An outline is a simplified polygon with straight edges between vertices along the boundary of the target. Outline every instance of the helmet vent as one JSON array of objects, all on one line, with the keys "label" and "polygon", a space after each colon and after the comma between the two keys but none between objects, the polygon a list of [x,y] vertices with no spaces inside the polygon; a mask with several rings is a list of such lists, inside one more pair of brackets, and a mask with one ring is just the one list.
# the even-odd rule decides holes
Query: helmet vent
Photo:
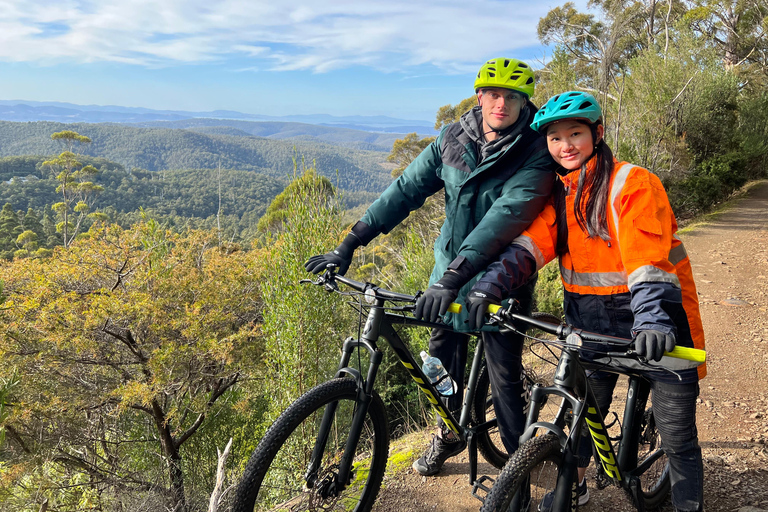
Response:
[{"label": "helmet vent", "polygon": [[585,101],[579,106],[579,110],[585,109],[590,107],[591,105],[591,103],[587,101]]},{"label": "helmet vent", "polygon": [[517,65],[519,65],[519,67],[526,68],[526,70],[529,66],[524,63],[521,62]]},{"label": "helmet vent", "polygon": [[488,71],[490,72],[488,72],[489,77],[494,77],[497,75],[493,72]]},{"label": "helmet vent", "polygon": [[529,77],[528,82],[527,80],[526,84],[533,84],[534,82],[534,81],[532,77]]},{"label": "helmet vent", "polygon": [[509,59],[505,59],[504,66],[504,67],[508,67],[510,62],[510,60]]}]

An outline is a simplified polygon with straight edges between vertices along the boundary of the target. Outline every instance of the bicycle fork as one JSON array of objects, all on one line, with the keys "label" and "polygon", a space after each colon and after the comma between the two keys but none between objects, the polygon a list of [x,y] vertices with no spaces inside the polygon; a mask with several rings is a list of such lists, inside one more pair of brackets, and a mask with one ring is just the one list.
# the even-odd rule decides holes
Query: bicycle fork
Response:
[{"label": "bicycle fork", "polygon": [[[339,462],[335,482],[329,482],[330,487],[322,490],[325,495],[339,495],[354,478],[353,470],[354,454],[360,438],[368,408],[373,396],[373,385],[378,369],[383,358],[383,354],[370,339],[370,329],[372,317],[376,318],[374,314],[381,311],[377,308],[373,308],[370,313],[363,339],[347,338],[344,343],[339,368],[335,376],[337,378],[348,374],[357,382],[357,396],[348,437],[345,445],[344,452]],[[316,483],[323,455],[335,416],[338,402],[331,402],[326,406],[308,468],[305,477],[308,488],[312,488]],[[363,379],[362,374],[356,369],[348,366],[353,352],[362,349],[368,350],[370,362],[366,379]],[[375,339],[379,336],[377,332]]]}]

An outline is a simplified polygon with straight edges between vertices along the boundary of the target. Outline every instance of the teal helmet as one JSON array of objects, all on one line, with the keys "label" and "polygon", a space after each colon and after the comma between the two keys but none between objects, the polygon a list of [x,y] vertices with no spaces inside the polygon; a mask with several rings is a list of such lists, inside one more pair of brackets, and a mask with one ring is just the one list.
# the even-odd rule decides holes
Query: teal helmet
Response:
[{"label": "teal helmet", "polygon": [[540,132],[548,125],[553,122],[565,119],[573,118],[584,119],[588,121],[592,124],[602,120],[602,111],[596,99],[589,93],[578,91],[570,91],[552,97],[541,107],[535,115],[531,127],[535,131]]}]

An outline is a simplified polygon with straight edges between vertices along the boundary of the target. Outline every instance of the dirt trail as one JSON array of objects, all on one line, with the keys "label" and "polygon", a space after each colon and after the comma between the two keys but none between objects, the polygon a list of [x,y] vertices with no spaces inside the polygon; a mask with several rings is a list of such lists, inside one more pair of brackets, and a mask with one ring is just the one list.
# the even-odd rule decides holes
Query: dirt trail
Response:
[{"label": "dirt trail", "polygon": [[[700,300],[708,353],[708,376],[702,381],[697,420],[704,461],[706,507],[709,512],[754,511],[750,506],[768,510],[768,181],[754,186],[729,208],[706,223],[688,228],[680,235],[691,259]],[[439,476],[423,478],[407,468],[388,475],[373,511],[386,512],[435,510],[449,512],[477,511],[481,503],[472,496],[468,480],[468,466],[466,453],[447,462],[444,470]],[[580,510],[597,512],[634,510],[627,498],[618,489],[597,490],[590,479],[591,501]],[[418,453],[426,447],[430,434],[421,433],[411,437],[409,448]],[[479,472],[493,477],[498,472],[487,464],[481,464]],[[660,510],[670,512],[674,509],[668,501]]]}]

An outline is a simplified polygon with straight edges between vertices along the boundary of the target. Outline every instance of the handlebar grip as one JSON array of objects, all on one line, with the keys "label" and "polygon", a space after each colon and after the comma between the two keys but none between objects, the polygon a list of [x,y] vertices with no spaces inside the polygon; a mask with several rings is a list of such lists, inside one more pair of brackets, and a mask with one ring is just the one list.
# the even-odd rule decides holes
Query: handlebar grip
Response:
[{"label": "handlebar grip", "polygon": [[458,303],[451,303],[448,308],[447,311],[450,313],[459,314],[462,310],[462,305]]},{"label": "handlebar grip", "polygon": [[664,352],[663,356],[668,356],[700,363],[704,363],[706,359],[706,351],[704,350],[685,347],[677,346],[670,352]]},{"label": "handlebar grip", "polygon": [[[461,304],[457,303],[451,303],[448,308],[447,312],[457,314],[461,312],[463,308]],[[501,310],[503,306],[496,304],[489,304],[486,312],[494,314]]]}]

